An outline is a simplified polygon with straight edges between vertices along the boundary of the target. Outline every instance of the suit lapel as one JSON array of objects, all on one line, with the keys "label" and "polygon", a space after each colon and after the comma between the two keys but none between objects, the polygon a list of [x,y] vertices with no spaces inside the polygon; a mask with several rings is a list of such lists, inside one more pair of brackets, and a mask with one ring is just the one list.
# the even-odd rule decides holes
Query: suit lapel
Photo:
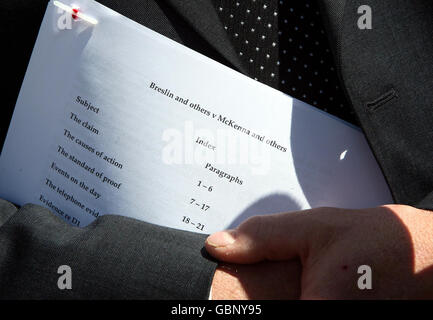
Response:
[{"label": "suit lapel", "polygon": [[183,17],[192,28],[214,49],[228,61],[239,71],[245,74],[247,73],[246,69],[239,58],[224,29],[216,11],[210,0],[166,0],[166,3],[174,9],[179,15]]}]

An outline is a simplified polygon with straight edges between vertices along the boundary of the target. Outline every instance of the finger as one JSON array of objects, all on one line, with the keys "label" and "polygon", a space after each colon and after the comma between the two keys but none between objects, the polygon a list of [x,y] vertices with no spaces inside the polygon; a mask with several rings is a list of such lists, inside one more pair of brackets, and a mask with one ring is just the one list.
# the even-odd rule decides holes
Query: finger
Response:
[{"label": "finger", "polygon": [[[254,263],[265,260],[280,261],[300,257],[302,261],[308,251],[311,241],[320,241],[320,237],[324,237],[324,233],[321,227],[322,223],[322,215],[317,213],[318,209],[287,213],[252,217],[244,222],[236,229],[218,232],[208,237],[205,244],[208,252],[214,257],[222,261],[234,263]],[[330,228],[325,228],[328,232]]]}]

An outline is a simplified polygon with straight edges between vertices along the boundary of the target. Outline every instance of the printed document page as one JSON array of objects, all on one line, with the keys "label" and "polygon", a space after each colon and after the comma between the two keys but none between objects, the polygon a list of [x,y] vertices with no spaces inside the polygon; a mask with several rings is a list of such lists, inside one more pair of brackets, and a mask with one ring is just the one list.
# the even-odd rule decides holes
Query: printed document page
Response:
[{"label": "printed document page", "polygon": [[0,197],[20,205],[32,203],[44,206],[72,225],[84,227],[100,215],[113,214],[124,215],[160,225],[203,233],[208,233],[235,226],[252,215],[291,211],[321,206],[352,208],[370,207],[393,202],[388,187],[363,135],[359,129],[243,75],[171,40],[93,1],[81,0],[63,0],[66,5],[79,4],[80,10],[98,21],[95,26],[82,19],[68,21],[67,15],[50,2],[47,9],[21,90],[0,160]]}]

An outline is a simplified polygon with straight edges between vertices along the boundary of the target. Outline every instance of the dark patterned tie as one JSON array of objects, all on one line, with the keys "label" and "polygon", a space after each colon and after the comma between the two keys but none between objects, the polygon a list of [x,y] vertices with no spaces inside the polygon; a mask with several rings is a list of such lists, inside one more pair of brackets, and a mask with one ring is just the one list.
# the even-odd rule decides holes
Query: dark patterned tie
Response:
[{"label": "dark patterned tie", "polygon": [[250,75],[259,81],[275,88],[325,111],[352,123],[357,124],[356,118],[341,89],[325,32],[316,0],[299,1],[288,0],[213,0],[215,7],[226,30],[237,52],[247,67]]}]

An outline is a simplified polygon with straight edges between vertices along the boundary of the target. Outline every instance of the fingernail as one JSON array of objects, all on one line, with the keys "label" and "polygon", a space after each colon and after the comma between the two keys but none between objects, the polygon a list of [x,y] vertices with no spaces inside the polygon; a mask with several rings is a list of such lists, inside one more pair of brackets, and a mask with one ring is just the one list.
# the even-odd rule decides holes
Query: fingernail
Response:
[{"label": "fingernail", "polygon": [[225,230],[227,231],[223,231],[215,233],[209,236],[206,241],[209,245],[216,248],[223,247],[227,246],[235,242],[236,232],[235,230]]}]

